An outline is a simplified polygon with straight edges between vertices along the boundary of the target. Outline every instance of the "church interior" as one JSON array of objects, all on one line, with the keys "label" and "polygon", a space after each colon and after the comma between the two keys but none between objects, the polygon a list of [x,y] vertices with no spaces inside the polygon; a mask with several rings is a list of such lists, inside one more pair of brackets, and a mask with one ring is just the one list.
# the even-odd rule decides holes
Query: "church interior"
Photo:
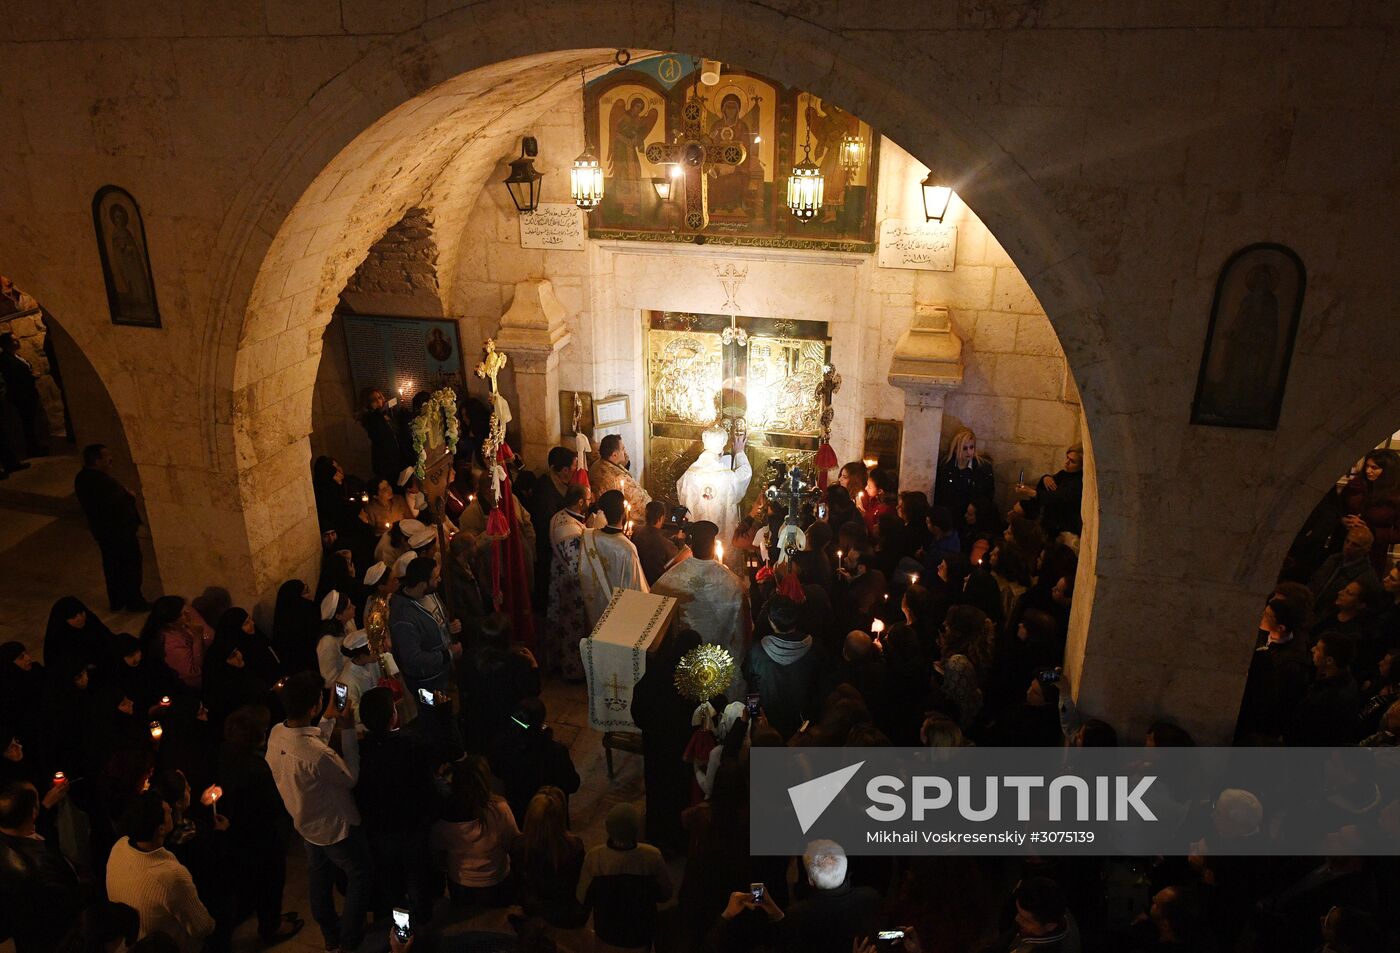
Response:
[{"label": "church interior", "polygon": [[[1266,797],[1233,788],[1200,801],[1205,827],[1180,858],[878,857],[748,855],[750,752],[765,747],[1395,747],[1400,741],[1400,369],[1391,289],[1396,247],[1385,215],[1400,199],[1400,19],[1382,5],[1207,1],[1164,7],[1006,0],[907,2],[307,0],[208,4],[17,0],[0,45],[10,69],[0,88],[0,487],[0,868],[6,892],[61,923],[0,911],[0,951],[154,949],[642,951],[777,950],[1384,950],[1400,933],[1381,898],[1400,884],[1400,791],[1393,768],[1326,802],[1343,819],[1322,846],[1266,863],[1198,846],[1289,829]],[[352,779],[327,793],[277,759],[299,744]]]}]

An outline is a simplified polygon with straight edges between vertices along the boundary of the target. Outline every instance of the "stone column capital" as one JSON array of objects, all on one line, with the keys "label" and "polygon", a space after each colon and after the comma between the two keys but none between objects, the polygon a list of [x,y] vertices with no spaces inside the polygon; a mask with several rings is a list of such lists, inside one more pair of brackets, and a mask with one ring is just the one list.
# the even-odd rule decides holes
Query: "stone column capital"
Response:
[{"label": "stone column capital", "polygon": [[942,404],[947,392],[959,386],[963,381],[962,341],[952,329],[947,309],[942,307],[921,306],[917,309],[913,325],[899,338],[892,356],[887,380],[890,384],[905,391],[907,402],[914,399],[923,404]]},{"label": "stone column capital", "polygon": [[540,367],[570,343],[571,333],[565,321],[566,311],[547,279],[531,279],[516,283],[514,296],[511,306],[501,318],[500,330],[495,337],[497,349],[508,353],[520,364],[533,363]]}]

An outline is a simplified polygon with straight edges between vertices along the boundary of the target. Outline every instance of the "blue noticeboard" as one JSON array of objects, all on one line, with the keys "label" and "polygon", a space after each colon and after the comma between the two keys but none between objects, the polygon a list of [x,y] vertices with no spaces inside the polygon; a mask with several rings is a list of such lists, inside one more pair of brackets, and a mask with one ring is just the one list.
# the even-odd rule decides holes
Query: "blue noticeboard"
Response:
[{"label": "blue noticeboard", "polygon": [[458,326],[454,320],[341,314],[352,381],[357,401],[364,388],[378,388],[388,397],[399,396],[409,401],[417,391],[433,391],[452,385],[465,394],[465,375]]}]

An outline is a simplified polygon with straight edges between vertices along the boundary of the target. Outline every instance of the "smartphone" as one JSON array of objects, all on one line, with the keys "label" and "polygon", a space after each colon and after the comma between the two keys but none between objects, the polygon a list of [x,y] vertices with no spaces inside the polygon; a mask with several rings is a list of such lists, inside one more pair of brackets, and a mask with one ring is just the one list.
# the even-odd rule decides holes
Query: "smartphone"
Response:
[{"label": "smartphone", "polygon": [[418,691],[418,696],[421,703],[428,706],[435,706],[436,702],[436,698],[434,692],[430,690],[420,688]]},{"label": "smartphone", "polygon": [[337,711],[344,711],[348,700],[348,686],[340,682],[336,682],[334,688],[335,706]]},{"label": "smartphone", "polygon": [[760,702],[760,695],[755,693],[747,694],[746,701],[746,705],[750,718],[756,718],[759,712]]},{"label": "smartphone", "polygon": [[902,930],[881,930],[876,935],[876,941],[878,945],[892,949],[903,946],[901,945],[906,933]]},{"label": "smartphone", "polygon": [[1062,674],[1052,669],[1040,671],[1037,675],[1037,679],[1041,682],[1047,684],[1051,684],[1057,682],[1062,678]]},{"label": "smartphone", "polygon": [[819,503],[817,509],[817,514],[819,519],[824,520],[827,518],[827,503]]},{"label": "smartphone", "polygon": [[395,934],[398,940],[402,942],[407,940],[411,934],[410,915],[406,908],[393,908],[393,922]]},{"label": "smartphone", "polygon": [[752,882],[749,887],[751,896],[754,903],[762,903],[764,899],[766,888],[764,883],[760,882]]}]

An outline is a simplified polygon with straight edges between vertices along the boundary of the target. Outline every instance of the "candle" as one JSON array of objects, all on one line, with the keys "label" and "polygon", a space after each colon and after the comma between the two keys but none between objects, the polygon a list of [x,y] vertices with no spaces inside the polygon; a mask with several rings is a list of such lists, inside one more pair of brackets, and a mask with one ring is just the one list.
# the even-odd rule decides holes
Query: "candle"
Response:
[{"label": "candle", "polygon": [[863,461],[864,465],[869,469],[872,469],[876,467],[878,463],[878,460],[874,458],[865,458]]},{"label": "candle", "polygon": [[628,535],[632,534],[634,522],[632,520],[628,520],[626,526],[626,531]]},{"label": "candle", "polygon": [[629,513],[631,508],[630,501],[625,501],[624,506],[625,504],[625,511]]},{"label": "candle", "polygon": [[721,541],[716,541],[716,559],[721,562],[724,560],[724,548]]},{"label": "candle", "polygon": [[885,630],[885,626],[882,620],[877,618],[873,620],[871,627],[871,632],[877,635]]},{"label": "candle", "polygon": [[838,564],[842,561],[844,557],[844,552],[838,549],[836,554],[838,558]]},{"label": "candle", "polygon": [[150,734],[153,740],[159,741],[163,734],[163,729],[159,721],[151,721],[149,728]]},{"label": "candle", "polygon": [[62,784],[66,781],[66,777],[63,771],[55,771],[53,778],[54,785]]},{"label": "candle", "polygon": [[369,500],[369,495],[366,493],[362,493],[361,498],[362,503],[367,503]]},{"label": "candle", "polygon": [[919,579],[919,575],[916,573],[910,575],[910,586],[918,584]]},{"label": "candle", "polygon": [[161,697],[160,702],[161,707],[167,707],[171,705],[171,700],[170,696],[166,695]]}]

